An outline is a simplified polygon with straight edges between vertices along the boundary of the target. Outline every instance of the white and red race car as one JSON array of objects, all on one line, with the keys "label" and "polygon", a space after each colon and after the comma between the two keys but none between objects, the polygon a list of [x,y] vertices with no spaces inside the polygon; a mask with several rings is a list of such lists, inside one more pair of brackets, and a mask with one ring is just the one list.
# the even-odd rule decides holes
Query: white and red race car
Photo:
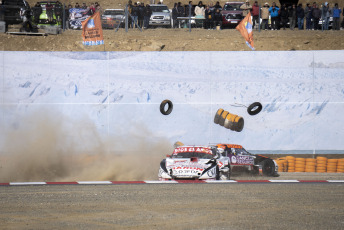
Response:
[{"label": "white and red race car", "polygon": [[174,149],[172,155],[167,155],[167,158],[162,160],[160,164],[160,168],[158,174],[159,180],[199,180],[230,180],[230,175],[229,158],[221,156],[217,148],[216,147],[198,146],[179,146]]},{"label": "white and red race car", "polygon": [[248,152],[240,145],[228,144],[216,144],[218,145],[206,146],[180,146],[176,147],[171,155],[167,155],[167,158],[162,160],[160,163],[160,167],[158,175],[159,180],[198,180],[229,180],[232,172],[239,168],[243,168],[254,174],[259,174],[267,176],[279,176],[278,171],[278,167],[275,161],[267,157],[259,155],[255,155]]}]

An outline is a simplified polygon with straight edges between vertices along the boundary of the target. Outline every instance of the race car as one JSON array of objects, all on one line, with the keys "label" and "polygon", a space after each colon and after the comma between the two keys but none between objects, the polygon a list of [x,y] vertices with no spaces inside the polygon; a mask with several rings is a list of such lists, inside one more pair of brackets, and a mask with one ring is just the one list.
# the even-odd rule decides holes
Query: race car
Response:
[{"label": "race car", "polygon": [[222,157],[226,157],[229,158],[229,163],[232,172],[239,168],[245,168],[250,172],[254,174],[260,174],[266,176],[279,177],[278,170],[278,165],[274,160],[264,156],[252,154],[245,150],[241,145],[231,144],[218,144],[214,146],[212,146],[217,148]]},{"label": "race car", "polygon": [[160,164],[160,168],[158,174],[159,180],[229,180],[231,171],[230,172],[229,159],[230,158],[222,156],[219,152],[217,147],[199,146],[177,146],[173,151],[172,155],[167,155],[167,158],[162,160]]}]

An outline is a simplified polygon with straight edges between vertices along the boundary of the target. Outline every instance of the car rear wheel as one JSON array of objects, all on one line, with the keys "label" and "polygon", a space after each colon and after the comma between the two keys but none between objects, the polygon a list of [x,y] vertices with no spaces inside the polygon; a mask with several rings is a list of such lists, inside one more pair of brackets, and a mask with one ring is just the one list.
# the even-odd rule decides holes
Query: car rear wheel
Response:
[{"label": "car rear wheel", "polygon": [[265,159],[267,160],[263,160],[260,164],[262,167],[262,171],[263,175],[268,176],[274,176],[276,174],[275,170],[275,166],[274,162],[270,159]]}]

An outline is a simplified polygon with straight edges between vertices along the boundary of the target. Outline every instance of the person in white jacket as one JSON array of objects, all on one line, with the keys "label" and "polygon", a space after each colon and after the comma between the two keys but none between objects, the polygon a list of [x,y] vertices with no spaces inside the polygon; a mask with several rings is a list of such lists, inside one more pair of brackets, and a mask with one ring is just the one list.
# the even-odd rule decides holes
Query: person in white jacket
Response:
[{"label": "person in white jacket", "polygon": [[196,6],[194,11],[196,19],[197,18],[204,18],[205,14],[205,9],[203,4],[202,1],[199,1],[198,5]]}]

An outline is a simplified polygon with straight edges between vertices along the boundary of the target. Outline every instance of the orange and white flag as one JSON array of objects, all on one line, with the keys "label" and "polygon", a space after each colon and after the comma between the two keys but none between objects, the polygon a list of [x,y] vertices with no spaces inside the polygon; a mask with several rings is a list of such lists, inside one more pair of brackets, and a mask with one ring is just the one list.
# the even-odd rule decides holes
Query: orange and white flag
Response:
[{"label": "orange and white flag", "polygon": [[255,50],[253,40],[253,33],[252,26],[251,13],[249,12],[246,17],[242,20],[236,28],[241,34],[245,39],[246,40],[246,44],[253,50]]},{"label": "orange and white flag", "polygon": [[84,21],[82,23],[82,30],[83,44],[86,45],[100,45],[104,44],[102,28],[100,16],[100,12],[96,12],[96,13],[89,17]]}]

